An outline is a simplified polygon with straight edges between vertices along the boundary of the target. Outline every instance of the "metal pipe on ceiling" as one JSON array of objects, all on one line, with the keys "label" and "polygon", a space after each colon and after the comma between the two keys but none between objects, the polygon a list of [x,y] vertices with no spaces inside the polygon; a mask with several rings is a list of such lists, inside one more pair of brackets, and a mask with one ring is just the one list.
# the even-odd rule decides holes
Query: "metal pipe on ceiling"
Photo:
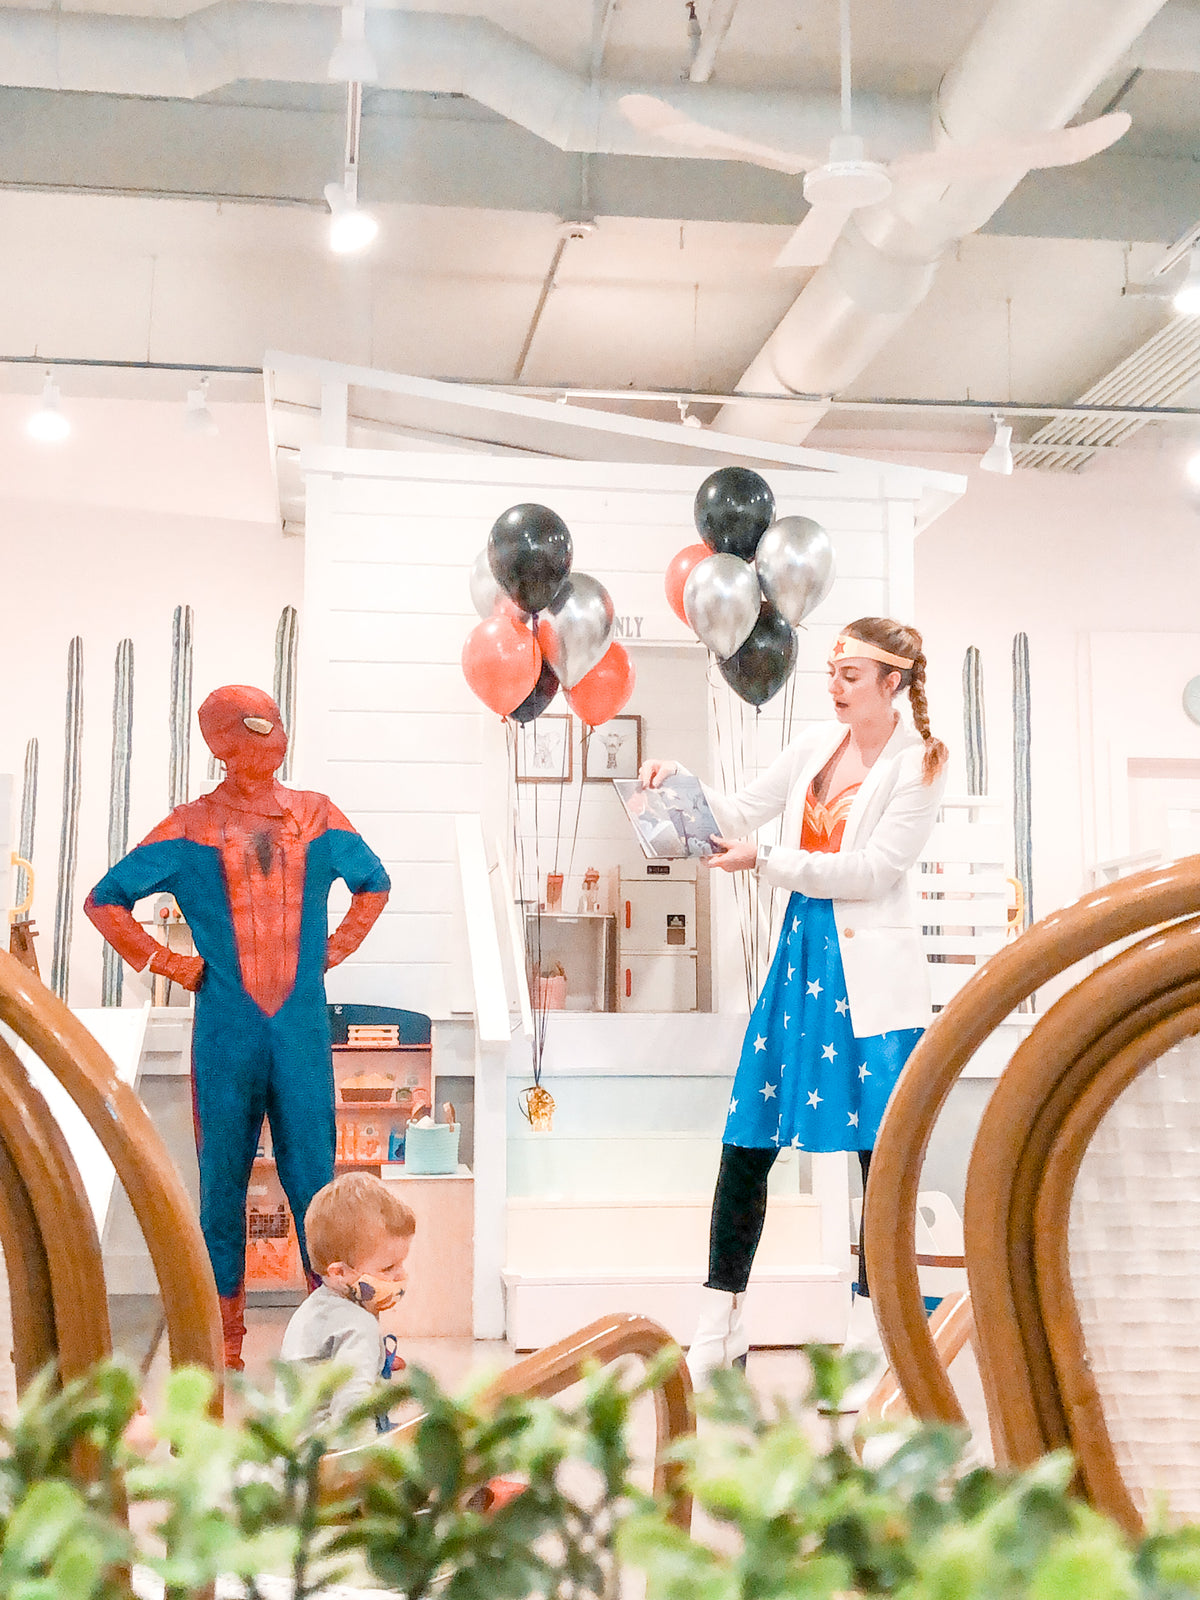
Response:
[{"label": "metal pipe on ceiling", "polygon": [[[377,89],[467,96],[562,150],[595,153],[723,159],[720,155],[674,147],[631,126],[618,103],[629,92],[654,93],[701,121],[789,150],[822,149],[838,127],[837,95],[744,89],[709,83],[635,84],[592,80],[590,74],[565,69],[486,17],[373,8],[367,14],[367,39],[378,66]],[[341,36],[338,8],[261,0],[217,0],[183,17],[137,17],[77,11],[0,7],[0,86],[194,100],[239,82],[326,84],[329,59]],[[863,95],[855,109],[863,131],[884,158],[920,147],[928,132],[928,103],[919,97]],[[601,39],[613,11],[601,13]]]},{"label": "metal pipe on ceiling", "polygon": [[[857,378],[926,296],[946,250],[985,224],[1026,174],[1020,167],[1003,176],[939,183],[899,182],[885,202],[852,214],[828,261],[814,272],[801,294],[739,379],[736,389],[797,395],[843,391]],[[1063,127],[1129,50],[1165,0],[996,0],[959,60],[944,79],[935,101],[935,142],[967,146],[982,139]],[[792,410],[737,404],[724,407],[715,424],[724,431],[797,444],[819,422],[825,408],[799,398]]]},{"label": "metal pipe on ceiling", "polygon": [[[557,384],[529,384],[504,380],[467,380],[444,378],[436,380],[469,388],[564,400],[678,404],[735,404],[744,402],[780,406],[798,399],[827,409],[855,413],[935,412],[1034,417],[1139,419],[1143,422],[1200,419],[1200,407],[1149,403],[1106,403],[1099,397],[1104,380],[1076,402],[924,397],[855,397],[816,395],[795,396],[741,391],[727,392],[675,388],[609,389]],[[0,366],[68,367],[120,371],[179,372],[215,375],[262,376],[263,367],[214,363],[19,354],[0,354]],[[561,243],[582,235],[578,225],[567,225]],[[1032,441],[1017,448],[1030,449]]]},{"label": "metal pipe on ceiling", "polygon": [[728,32],[739,0],[713,0],[703,30],[699,47],[688,74],[689,80],[694,83],[707,83],[712,76],[718,51]]},{"label": "metal pipe on ceiling", "polygon": [[547,302],[555,286],[559,266],[571,236],[563,231],[558,239],[533,312],[514,370],[514,382],[520,382]]}]

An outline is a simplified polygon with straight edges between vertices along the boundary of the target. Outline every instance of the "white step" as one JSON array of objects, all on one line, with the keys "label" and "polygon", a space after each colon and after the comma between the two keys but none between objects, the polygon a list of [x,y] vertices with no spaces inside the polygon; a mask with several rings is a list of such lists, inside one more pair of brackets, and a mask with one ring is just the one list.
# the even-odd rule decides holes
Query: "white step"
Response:
[{"label": "white step", "polygon": [[[539,1349],[606,1314],[629,1311],[658,1321],[681,1345],[689,1344],[701,1310],[701,1277],[695,1273],[649,1269],[602,1273],[573,1272],[538,1273],[508,1270],[504,1271],[507,1335],[518,1351]],[[844,1336],[849,1310],[848,1274],[836,1268],[814,1264],[787,1270],[774,1269],[752,1274],[744,1311],[753,1347],[790,1347],[809,1342],[840,1343]]]}]

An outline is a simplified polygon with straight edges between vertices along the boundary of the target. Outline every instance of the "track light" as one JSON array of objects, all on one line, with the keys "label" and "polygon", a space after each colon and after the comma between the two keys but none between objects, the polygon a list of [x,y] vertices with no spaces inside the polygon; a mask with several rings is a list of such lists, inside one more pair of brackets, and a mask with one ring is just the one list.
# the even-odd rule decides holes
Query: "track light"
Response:
[{"label": "track light", "polygon": [[374,56],[365,39],[365,3],[344,5],[341,12],[341,38],[330,59],[326,76],[333,81],[364,83],[374,83],[378,77],[378,67]]},{"label": "track light", "polygon": [[324,193],[331,212],[329,239],[330,248],[337,254],[349,254],[362,250],[373,241],[378,232],[378,222],[372,214],[359,207],[355,197],[344,184],[330,183],[325,186]]},{"label": "track light", "polygon": [[1189,255],[1189,263],[1186,277],[1173,298],[1174,309],[1179,315],[1192,316],[1200,315],[1200,246],[1193,246]]},{"label": "track light", "polygon": [[1011,444],[1012,427],[1004,423],[1002,416],[997,414],[993,418],[995,429],[993,440],[981,459],[980,466],[981,470],[1001,475],[1012,475],[1014,465]]},{"label": "track light", "polygon": [[38,409],[31,413],[27,422],[27,431],[31,437],[42,442],[58,442],[66,438],[71,430],[70,420],[61,411],[59,390],[51,374],[47,371]]},{"label": "track light", "polygon": [[198,435],[216,435],[219,430],[216,422],[207,404],[209,378],[204,375],[196,389],[187,391],[184,428],[187,433]]}]

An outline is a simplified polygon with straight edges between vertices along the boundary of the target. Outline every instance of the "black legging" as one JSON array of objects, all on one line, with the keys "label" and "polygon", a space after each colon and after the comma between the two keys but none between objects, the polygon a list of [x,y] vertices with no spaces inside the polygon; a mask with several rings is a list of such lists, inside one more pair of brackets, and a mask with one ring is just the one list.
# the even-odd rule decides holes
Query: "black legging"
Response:
[{"label": "black legging", "polygon": [[[713,1204],[710,1232],[709,1276],[706,1287],[737,1294],[745,1290],[765,1220],[769,1172],[779,1152],[777,1148],[751,1148],[723,1145]],[[863,1228],[860,1220],[858,1264],[858,1294],[869,1297]],[[860,1150],[858,1154],[862,1174],[864,1201],[872,1151]]]}]

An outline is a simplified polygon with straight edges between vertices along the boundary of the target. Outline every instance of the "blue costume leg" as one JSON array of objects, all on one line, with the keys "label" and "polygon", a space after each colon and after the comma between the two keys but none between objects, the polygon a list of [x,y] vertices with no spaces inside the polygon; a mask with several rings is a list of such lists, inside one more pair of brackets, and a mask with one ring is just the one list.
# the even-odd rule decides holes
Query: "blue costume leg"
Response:
[{"label": "blue costume leg", "polygon": [[336,1134],[332,1061],[326,1009],[323,994],[319,1006],[292,996],[271,1021],[272,1063],[267,1095],[267,1106],[278,1173],[294,1217],[305,1271],[312,1275],[303,1223],[312,1196],[334,1178]]},{"label": "blue costume leg", "polygon": [[271,1047],[267,1019],[248,996],[229,990],[207,997],[202,989],[198,1000],[193,1046],[193,1077],[196,1108],[202,1227],[220,1296],[235,1296],[244,1283],[247,1191],[262,1121],[266,1109]]}]

